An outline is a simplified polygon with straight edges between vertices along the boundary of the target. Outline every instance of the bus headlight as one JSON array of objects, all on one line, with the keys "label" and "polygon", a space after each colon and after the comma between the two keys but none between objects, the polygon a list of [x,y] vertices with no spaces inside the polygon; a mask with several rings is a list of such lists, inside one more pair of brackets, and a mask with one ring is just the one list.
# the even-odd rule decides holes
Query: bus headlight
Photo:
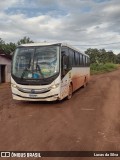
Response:
[{"label": "bus headlight", "polygon": [[49,89],[54,89],[58,87],[59,86],[59,82],[58,84],[56,84],[50,87]]},{"label": "bus headlight", "polygon": [[11,87],[17,88],[17,85],[15,84],[11,84]]}]

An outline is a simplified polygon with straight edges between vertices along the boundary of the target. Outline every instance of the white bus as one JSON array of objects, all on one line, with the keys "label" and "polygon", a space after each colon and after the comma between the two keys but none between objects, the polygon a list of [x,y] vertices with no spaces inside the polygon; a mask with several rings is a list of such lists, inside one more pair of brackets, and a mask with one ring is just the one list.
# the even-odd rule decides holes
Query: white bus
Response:
[{"label": "white bus", "polygon": [[14,54],[13,59],[12,65],[11,82],[12,93],[13,99],[17,100],[32,101],[48,101],[61,100],[65,98],[69,99],[72,97],[72,93],[76,90],[82,86],[86,86],[89,80],[90,74],[90,70],[89,63],[90,65],[89,56],[87,55],[82,53],[78,50],[66,44],[62,43],[29,43],[31,44],[26,44],[18,46]]}]

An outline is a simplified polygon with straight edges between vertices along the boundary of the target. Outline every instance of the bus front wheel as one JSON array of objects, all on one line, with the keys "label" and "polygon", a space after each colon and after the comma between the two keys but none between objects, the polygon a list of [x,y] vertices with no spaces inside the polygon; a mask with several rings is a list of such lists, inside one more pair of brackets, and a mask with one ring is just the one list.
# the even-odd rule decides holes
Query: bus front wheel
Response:
[{"label": "bus front wheel", "polygon": [[68,100],[71,99],[73,91],[72,84],[70,82],[68,94],[67,98]]}]

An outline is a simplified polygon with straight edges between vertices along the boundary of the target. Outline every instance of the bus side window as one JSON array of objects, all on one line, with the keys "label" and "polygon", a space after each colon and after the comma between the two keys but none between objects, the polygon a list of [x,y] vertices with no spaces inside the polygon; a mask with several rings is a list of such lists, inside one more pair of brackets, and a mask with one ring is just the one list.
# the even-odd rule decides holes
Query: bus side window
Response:
[{"label": "bus side window", "polygon": [[70,49],[69,50],[69,67],[72,68],[72,53]]},{"label": "bus side window", "polygon": [[74,65],[77,66],[77,52],[74,52],[74,63],[75,61]]},{"label": "bus side window", "polygon": [[80,54],[80,61],[79,59],[80,62],[80,66],[82,66],[82,54]]},{"label": "bus side window", "polygon": [[61,49],[61,53],[65,52],[63,53],[68,56],[69,55],[68,50],[68,48],[66,47],[62,47]]},{"label": "bus side window", "polygon": [[68,48],[69,47],[62,47],[61,51],[62,55],[64,53],[68,58],[68,67],[67,65],[68,69],[70,69],[72,68],[72,60],[70,52]]},{"label": "bus side window", "polygon": [[69,49],[70,62],[71,67],[74,66],[74,53],[72,49]]},{"label": "bus side window", "polygon": [[83,58],[83,54],[82,57],[82,62],[81,66],[83,67],[84,65]]},{"label": "bus side window", "polygon": [[80,66],[80,54],[78,54],[78,66]]},{"label": "bus side window", "polygon": [[88,57],[86,57],[86,68],[88,65]]},{"label": "bus side window", "polygon": [[80,53],[76,52],[76,66],[79,66],[79,54]]},{"label": "bus side window", "polygon": [[85,55],[85,66],[87,66],[87,57]]},{"label": "bus side window", "polygon": [[83,54],[83,66],[85,66],[85,56]]},{"label": "bus side window", "polygon": [[62,76],[63,76],[68,72],[70,67],[69,66],[69,55],[68,48],[66,47],[62,47],[61,49],[61,53],[62,67]]},{"label": "bus side window", "polygon": [[76,61],[75,56],[75,52],[74,50],[73,59],[73,66],[76,66]]}]

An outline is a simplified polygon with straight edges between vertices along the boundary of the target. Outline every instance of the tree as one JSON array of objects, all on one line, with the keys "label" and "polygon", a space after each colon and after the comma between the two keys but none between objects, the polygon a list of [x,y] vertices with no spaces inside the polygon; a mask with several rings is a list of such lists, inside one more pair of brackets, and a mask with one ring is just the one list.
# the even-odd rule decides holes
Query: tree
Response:
[{"label": "tree", "polygon": [[2,50],[7,54],[9,54],[15,50],[16,46],[16,44],[11,42],[6,44],[0,37],[0,49]]},{"label": "tree", "polygon": [[0,37],[0,45],[5,44],[5,43]]},{"label": "tree", "polygon": [[99,63],[99,50],[98,49],[94,49],[88,48],[90,49],[86,49],[88,50],[84,52],[90,56],[90,62],[93,63]]},{"label": "tree", "polygon": [[116,63],[116,55],[111,51],[109,51],[107,52],[108,56],[108,62]]},{"label": "tree", "polygon": [[29,39],[31,38],[24,36],[26,37],[24,37],[17,42],[18,45],[29,43],[35,43],[31,40]]},{"label": "tree", "polygon": [[104,49],[98,49],[100,50],[96,49],[94,49],[88,48],[90,49],[86,49],[88,50],[84,52],[90,56],[90,59],[91,63],[110,63],[108,62],[112,63],[116,63],[116,55],[111,51],[106,52],[106,50]]},{"label": "tree", "polygon": [[13,52],[14,52],[14,51],[16,48],[16,44],[11,42],[6,44],[5,43],[5,48],[4,49],[7,54],[9,54]]},{"label": "tree", "polygon": [[0,49],[3,49],[5,44],[5,43],[0,37]]},{"label": "tree", "polygon": [[119,64],[120,64],[120,52],[117,56],[116,54],[116,63]]}]

